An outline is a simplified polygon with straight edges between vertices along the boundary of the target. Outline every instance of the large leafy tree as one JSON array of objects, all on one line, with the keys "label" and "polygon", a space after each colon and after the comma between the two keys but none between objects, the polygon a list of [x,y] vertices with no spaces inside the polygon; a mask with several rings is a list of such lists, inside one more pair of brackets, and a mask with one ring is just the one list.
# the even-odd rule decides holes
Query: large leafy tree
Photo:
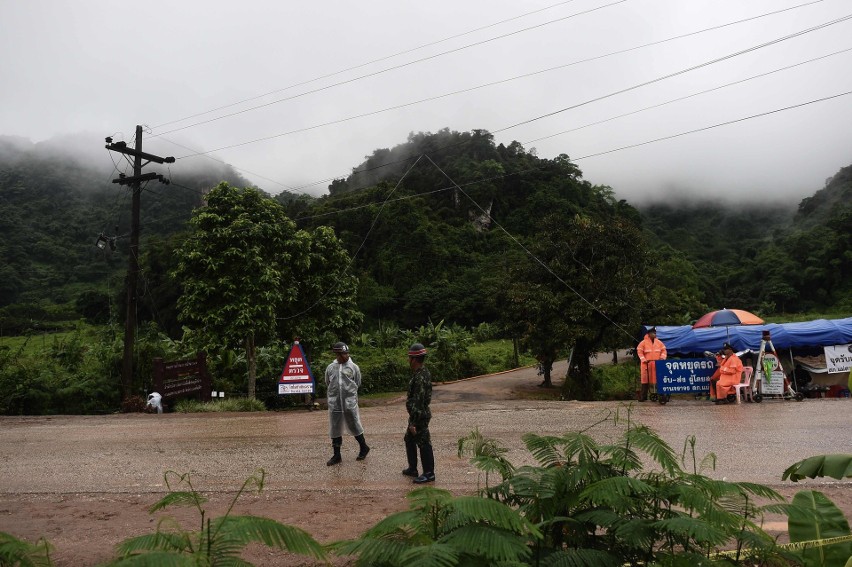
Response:
[{"label": "large leafy tree", "polygon": [[[201,329],[207,347],[234,349],[244,346],[248,365],[248,396],[255,396],[257,345],[281,335],[305,330],[318,337],[327,328],[338,332],[357,323],[359,315],[352,306],[355,293],[354,277],[345,273],[348,258],[330,229],[317,230],[314,238],[307,231],[298,231],[280,204],[253,188],[240,189],[223,183],[209,193],[206,207],[196,211],[190,221],[192,234],[177,251],[178,265],[173,274],[184,290],[177,303],[183,320]],[[322,324],[315,323],[321,316],[326,321]]]},{"label": "large leafy tree", "polygon": [[513,271],[507,293],[507,315],[521,325],[523,337],[534,355],[544,362],[545,370],[559,351],[573,348],[572,362],[564,387],[564,395],[570,399],[593,399],[594,389],[591,373],[590,357],[597,352],[610,349],[631,342],[631,330],[638,329],[642,313],[649,299],[652,286],[648,265],[650,256],[639,229],[630,221],[617,217],[599,220],[579,214],[567,220],[561,215],[555,214],[544,219],[530,249],[535,257],[518,264]]}]

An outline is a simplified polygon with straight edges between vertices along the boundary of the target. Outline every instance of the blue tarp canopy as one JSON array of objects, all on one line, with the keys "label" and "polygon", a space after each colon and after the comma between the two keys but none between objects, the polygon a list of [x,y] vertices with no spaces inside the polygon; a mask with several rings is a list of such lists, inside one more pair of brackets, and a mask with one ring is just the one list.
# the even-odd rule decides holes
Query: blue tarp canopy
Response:
[{"label": "blue tarp canopy", "polygon": [[[724,342],[730,342],[737,351],[749,349],[756,351],[760,348],[761,337],[764,330],[770,331],[772,344],[777,349],[828,346],[852,343],[852,318],[826,320],[822,319],[808,322],[703,328],[694,329],[690,326],[656,326],[657,336],[665,345],[668,353],[697,353],[706,351],[717,352]],[[651,325],[643,326],[644,334]]]}]

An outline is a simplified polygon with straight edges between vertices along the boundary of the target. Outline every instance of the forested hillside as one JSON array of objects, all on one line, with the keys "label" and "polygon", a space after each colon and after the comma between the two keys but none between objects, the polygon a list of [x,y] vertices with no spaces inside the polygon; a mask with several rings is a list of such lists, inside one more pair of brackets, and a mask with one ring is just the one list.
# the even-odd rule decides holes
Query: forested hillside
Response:
[{"label": "forested hillside", "polygon": [[[82,315],[103,320],[110,314],[109,302],[123,301],[122,290],[127,266],[130,214],[130,189],[110,182],[125,170],[126,164],[117,161],[118,169],[96,165],[83,153],[69,153],[50,143],[33,144],[23,139],[0,136],[0,314],[0,321],[5,335],[28,328],[50,328],[53,322],[78,319]],[[179,180],[169,185],[150,183],[143,192],[141,215],[142,238],[163,237],[182,230],[193,209],[202,203],[202,194],[224,179],[240,185],[247,182],[230,168],[212,163],[204,172],[175,169],[173,179]],[[95,244],[100,233],[113,242],[116,248],[98,249]],[[63,140],[65,146],[74,148],[74,141]]]},{"label": "forested hillside", "polygon": [[[434,133],[418,133],[392,149],[377,149],[346,178],[331,183],[329,195],[320,198],[277,196],[299,228],[332,227],[354,260],[342,268],[359,277],[358,306],[370,327],[383,320],[408,328],[429,321],[445,320],[471,326],[486,322],[508,325],[519,316],[506,307],[521,295],[512,287],[544,265],[561,279],[566,291],[582,279],[578,267],[597,258],[565,257],[539,247],[555,231],[565,230],[568,240],[586,220],[596,225],[635,230],[648,266],[637,278],[651,278],[651,285],[635,290],[641,304],[628,319],[683,324],[709,308],[738,307],[766,314],[811,310],[852,312],[852,241],[852,166],[841,169],[824,188],[797,203],[737,206],[673,201],[639,210],[616,198],[611,188],[589,184],[567,155],[543,160],[517,143],[496,145],[488,131],[455,132],[447,129]],[[60,319],[120,317],[129,228],[129,190],[111,183],[119,172],[96,168],[58,153],[48,146],[0,137],[0,321],[5,335]],[[204,171],[180,172],[172,186],[149,183],[142,195],[142,254],[143,279],[140,318],[153,320],[173,335],[180,332],[175,307],[179,288],[167,275],[174,269],[173,254],[193,208],[202,204],[202,194],[222,180],[241,187],[248,183],[231,169],[211,162]],[[114,239],[116,251],[97,249],[93,244],[100,233]],[[603,279],[599,275],[574,294],[587,300]]]}]

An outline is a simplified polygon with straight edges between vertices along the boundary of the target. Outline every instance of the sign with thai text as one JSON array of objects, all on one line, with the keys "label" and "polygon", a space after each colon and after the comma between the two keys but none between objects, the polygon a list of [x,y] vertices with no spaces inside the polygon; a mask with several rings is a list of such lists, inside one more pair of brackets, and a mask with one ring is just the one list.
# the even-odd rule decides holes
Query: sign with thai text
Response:
[{"label": "sign with thai text", "polygon": [[298,394],[310,394],[315,393],[315,382],[311,370],[301,346],[298,342],[295,342],[289,354],[283,371],[279,380],[278,389],[279,395]]},{"label": "sign with thai text", "polygon": [[701,358],[699,359],[673,359],[659,360],[655,362],[657,386],[657,392],[661,394],[705,394],[709,393],[710,378],[716,370],[716,361],[711,358]]},{"label": "sign with thai text", "polygon": [[846,373],[852,371],[852,344],[843,344],[845,345],[824,346],[826,364],[828,373]]},{"label": "sign with thai text", "polygon": [[202,401],[209,399],[212,381],[207,371],[206,362],[206,354],[198,353],[196,358],[170,362],[166,362],[160,358],[154,358],[154,390],[160,394],[164,400],[172,400],[177,398],[192,397]]}]

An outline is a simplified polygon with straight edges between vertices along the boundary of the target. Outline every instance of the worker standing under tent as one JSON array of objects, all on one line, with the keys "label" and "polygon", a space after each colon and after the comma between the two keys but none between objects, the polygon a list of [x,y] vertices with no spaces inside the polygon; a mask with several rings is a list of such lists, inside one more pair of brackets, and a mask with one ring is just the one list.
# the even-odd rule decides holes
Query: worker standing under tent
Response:
[{"label": "worker standing under tent", "polygon": [[643,402],[647,400],[650,384],[656,385],[656,373],[655,362],[658,360],[665,360],[667,356],[666,346],[662,341],[656,338],[656,327],[651,327],[637,347],[636,351],[640,361],[640,371],[641,389],[638,397],[638,401]]}]

